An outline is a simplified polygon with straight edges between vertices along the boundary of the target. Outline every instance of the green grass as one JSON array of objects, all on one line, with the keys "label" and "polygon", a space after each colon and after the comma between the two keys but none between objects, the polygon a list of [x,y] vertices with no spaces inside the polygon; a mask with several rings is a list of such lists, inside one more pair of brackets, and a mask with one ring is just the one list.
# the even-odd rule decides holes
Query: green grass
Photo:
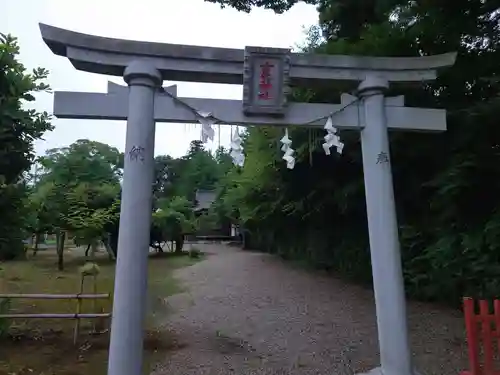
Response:
[{"label": "green grass", "polygon": [[[74,321],[69,319],[62,320],[44,319],[19,319],[12,321],[7,336],[0,338],[0,375],[7,374],[81,375],[85,374],[97,375],[106,374],[109,339],[109,333],[97,335],[89,335],[91,322],[82,320],[82,332],[77,346],[73,346],[73,333]],[[82,250],[68,249],[65,254],[65,271],[59,272],[56,268],[56,255],[54,249],[49,249],[28,260],[0,263],[0,293],[44,293],[48,294],[71,293],[79,293],[80,279],[79,269],[85,262]],[[183,288],[172,276],[173,270],[191,265],[198,261],[187,256],[158,255],[151,256],[149,262],[149,285],[150,301],[162,301],[167,296],[181,292]],[[145,373],[149,373],[148,368],[159,359],[164,358],[167,351],[176,349],[179,345],[175,337],[159,329],[153,317],[156,311],[160,314],[167,314],[159,308],[160,304],[150,304],[145,343]],[[75,313],[77,302],[65,300],[19,300],[11,300],[10,313]],[[113,289],[115,265],[105,255],[101,255],[94,260],[99,265],[100,273],[97,278],[97,293],[112,293]],[[100,301],[95,307],[91,301],[85,301],[82,305],[82,312],[92,312],[96,306],[98,311],[111,312],[112,299]],[[101,328],[107,328],[109,324],[106,318],[94,322]],[[90,277],[84,290],[88,293],[94,292]]]}]

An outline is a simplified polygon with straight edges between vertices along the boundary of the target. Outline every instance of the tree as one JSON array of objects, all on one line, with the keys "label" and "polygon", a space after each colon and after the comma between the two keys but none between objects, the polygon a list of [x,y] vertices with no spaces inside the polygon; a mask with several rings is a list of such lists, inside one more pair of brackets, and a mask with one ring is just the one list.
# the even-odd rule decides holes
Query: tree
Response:
[{"label": "tree", "polygon": [[[213,220],[195,220],[193,213],[193,207],[196,189],[216,189],[219,182],[231,168],[232,163],[228,151],[223,148],[218,149],[214,155],[205,149],[201,141],[192,141],[186,155],[180,158],[175,159],[167,155],[160,155],[155,158],[155,169],[153,185],[153,195],[152,224],[150,232],[150,246],[161,252],[166,242],[175,243],[175,251],[181,251],[183,246],[185,234],[193,232],[198,226],[213,225]],[[107,225],[106,230],[109,234],[111,248],[116,255],[119,230],[119,217],[114,222]]]},{"label": "tree", "polygon": [[86,257],[91,248],[93,257],[101,240],[102,240],[111,260],[115,258],[114,254],[110,246],[106,229],[108,225],[116,221],[119,217],[120,201],[117,196],[119,189],[119,185],[109,184],[105,184],[97,186],[92,186],[87,183],[81,183],[67,193],[66,198],[69,208],[65,221],[71,229],[76,243],[81,244],[87,244]]},{"label": "tree", "polygon": [[153,188],[153,193],[155,201],[162,198],[170,197],[175,195],[175,187],[180,175],[179,166],[179,159],[175,159],[168,155],[160,155],[155,158],[155,166]]},{"label": "tree", "polygon": [[68,191],[63,188],[54,181],[48,180],[37,185],[35,189],[31,192],[30,198],[30,208],[32,208],[34,217],[33,222],[35,225],[31,228],[34,232],[36,237],[35,242],[34,254],[36,256],[38,236],[47,230],[56,234],[56,249],[58,256],[58,269],[63,271],[64,265],[64,246],[68,224],[65,220],[65,215],[68,210],[68,203],[66,197]]},{"label": "tree", "polygon": [[[48,150],[45,156],[39,159],[44,169],[44,173],[39,182],[39,189],[44,189],[49,193],[44,200],[45,205],[50,206],[52,214],[51,224],[55,229],[58,241],[58,268],[63,269],[64,244],[67,233],[73,234],[80,244],[95,246],[97,241],[103,240],[107,226],[117,218],[119,209],[119,201],[117,197],[120,187],[119,182],[122,174],[123,156],[117,149],[98,142],[86,140],[78,140],[70,146]],[[109,241],[105,240],[106,246]]]},{"label": "tree", "polygon": [[222,179],[232,168],[233,164],[232,159],[230,155],[230,150],[226,149],[222,146],[216,149],[214,160],[217,162],[218,168],[218,180]]},{"label": "tree", "polygon": [[[408,106],[441,107],[448,109],[448,131],[440,135],[390,134],[394,182],[403,253],[405,279],[410,295],[424,299],[458,303],[463,295],[492,297],[500,293],[500,284],[494,276],[500,267],[498,240],[500,236],[500,200],[498,196],[500,168],[498,114],[500,37],[498,31],[500,2],[465,1],[453,2],[447,0],[432,2],[333,0],[319,2],[320,29],[313,29],[311,43],[303,48],[310,53],[401,56],[422,56],[458,50],[457,63],[434,82],[413,89],[393,88],[387,95],[404,94]],[[284,166],[277,145],[282,132],[273,128],[259,127],[249,129],[244,145],[247,159],[243,168],[233,168],[220,188],[219,208],[246,226],[249,246],[279,254],[286,258],[301,258],[321,268],[332,269],[350,278],[371,283],[361,158],[358,134],[341,133],[345,145],[343,156],[326,157],[319,148],[324,132],[292,129],[291,134],[298,161],[294,170],[288,171]],[[296,89],[293,93],[294,100],[337,103],[341,88],[331,85],[327,91],[319,89],[306,93]],[[361,9],[348,16],[345,9]]]},{"label": "tree", "polygon": [[48,85],[44,82],[48,74],[47,70],[40,68],[34,69],[32,73],[28,73],[23,65],[18,61],[19,47],[15,38],[9,35],[0,34],[0,145],[0,207],[0,211],[4,213],[0,217],[0,259],[10,259],[24,252],[23,241],[26,237],[24,216],[25,218],[24,206],[27,190],[22,178],[24,173],[29,169],[34,159],[34,142],[42,137],[46,131],[52,130],[48,113],[25,108],[26,103],[35,101],[34,92],[49,91]]},{"label": "tree", "polygon": [[45,183],[47,184],[33,186],[30,190],[25,205],[27,212],[26,228],[29,233],[35,236],[33,247],[33,254],[35,257],[38,251],[38,246],[40,242],[40,238],[44,233],[53,232],[54,217],[58,215],[58,213],[53,205],[55,200],[53,195],[54,187],[52,183]]},{"label": "tree", "polygon": [[49,179],[53,180],[68,186],[73,185],[79,182],[86,182],[90,184],[96,184],[105,182],[117,184],[122,176],[123,160],[123,154],[113,147],[102,143],[85,139],[81,139],[66,147],[58,148],[47,150],[45,156],[40,158],[40,162],[44,169],[49,172],[42,177],[42,181]]},{"label": "tree", "polygon": [[[301,0],[204,0],[206,1],[219,4],[223,7],[228,6],[236,9],[240,11],[250,12],[253,7],[262,7],[266,9],[271,9],[277,13],[282,13],[290,9],[290,8]],[[305,0],[304,2],[308,4],[317,4],[320,0]]]},{"label": "tree", "polygon": [[319,20],[321,28],[325,36],[329,38],[338,38],[359,39],[363,30],[375,23],[384,22],[397,6],[403,6],[409,2],[401,0],[204,0],[213,3],[217,3],[224,7],[228,6],[240,11],[249,12],[255,7],[270,9],[279,14],[289,10],[297,3],[302,2],[316,6],[319,13]]},{"label": "tree", "polygon": [[155,243],[155,247],[160,251],[162,251],[161,243],[171,241],[173,249],[173,244],[175,241],[175,252],[181,252],[183,247],[185,234],[192,232],[195,228],[195,222],[191,204],[186,198],[177,196],[172,199],[162,199],[158,204],[159,207],[153,215],[153,227],[156,229],[157,233],[153,239]]},{"label": "tree", "polygon": [[186,197],[189,201],[193,201],[195,197],[195,193],[197,189],[201,189],[208,190],[215,189],[217,182],[220,177],[219,165],[215,159],[209,151],[205,150],[201,141],[192,141],[188,153],[183,157],[178,160],[177,169],[183,173],[178,173],[178,177],[175,182],[173,189],[175,195]]}]

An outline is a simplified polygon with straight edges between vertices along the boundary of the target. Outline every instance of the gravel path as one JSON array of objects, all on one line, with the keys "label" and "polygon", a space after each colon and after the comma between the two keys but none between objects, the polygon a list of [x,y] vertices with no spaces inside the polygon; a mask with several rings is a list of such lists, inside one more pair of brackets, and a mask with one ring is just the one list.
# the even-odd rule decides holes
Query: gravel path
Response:
[{"label": "gravel path", "polygon": [[[164,363],[156,368],[154,375],[288,374],[292,375],[329,374],[352,374],[366,371],[378,365],[378,352],[373,295],[370,291],[339,280],[297,269],[270,255],[243,251],[219,245],[200,245],[202,251],[209,253],[207,259],[193,266],[179,270],[176,275],[190,291],[169,298],[167,302],[168,313],[166,327],[182,340],[180,349],[168,353]],[[451,311],[422,304],[411,303],[409,309],[412,343],[417,369],[423,375],[458,375],[459,371],[467,368],[462,316],[460,312]]]}]

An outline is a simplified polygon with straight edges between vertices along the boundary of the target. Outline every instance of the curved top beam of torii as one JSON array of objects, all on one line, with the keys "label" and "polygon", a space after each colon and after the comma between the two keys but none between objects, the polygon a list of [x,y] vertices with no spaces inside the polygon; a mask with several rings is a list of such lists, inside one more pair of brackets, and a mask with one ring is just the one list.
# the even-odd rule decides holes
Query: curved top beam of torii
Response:
[{"label": "curved top beam of torii", "polygon": [[[56,55],[67,57],[77,69],[89,72],[118,76],[122,76],[127,65],[133,60],[140,58],[152,62],[161,73],[164,80],[236,84],[243,84],[244,49],[221,48],[171,44],[115,39],[74,32],[44,24],[39,24],[43,40]],[[292,85],[311,86],[319,81],[334,80],[363,81],[368,74],[375,74],[393,82],[405,82],[431,80],[435,78],[438,69],[454,65],[457,53],[450,53],[432,56],[418,57],[368,57],[337,55],[318,55],[299,53],[290,53],[290,80]]]}]

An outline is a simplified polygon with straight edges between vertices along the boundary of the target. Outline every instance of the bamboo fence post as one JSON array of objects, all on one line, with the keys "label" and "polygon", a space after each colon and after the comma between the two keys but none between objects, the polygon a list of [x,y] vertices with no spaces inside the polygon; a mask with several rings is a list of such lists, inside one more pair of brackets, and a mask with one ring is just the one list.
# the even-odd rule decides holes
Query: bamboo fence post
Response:
[{"label": "bamboo fence post", "polygon": [[[94,274],[93,277],[93,293],[96,294],[97,294],[97,274]],[[93,301],[93,313],[98,313],[97,308],[97,301],[95,298]],[[92,321],[92,328],[94,333],[96,332],[96,320]]]},{"label": "bamboo fence post", "polygon": [[78,295],[77,300],[76,315],[75,313],[76,318],[74,332],[74,336],[73,341],[74,345],[76,345],[78,340],[80,324],[80,320],[79,315],[81,312],[82,299],[80,297],[81,294],[83,294],[84,288],[84,275],[82,272],[80,282],[80,291]]}]

